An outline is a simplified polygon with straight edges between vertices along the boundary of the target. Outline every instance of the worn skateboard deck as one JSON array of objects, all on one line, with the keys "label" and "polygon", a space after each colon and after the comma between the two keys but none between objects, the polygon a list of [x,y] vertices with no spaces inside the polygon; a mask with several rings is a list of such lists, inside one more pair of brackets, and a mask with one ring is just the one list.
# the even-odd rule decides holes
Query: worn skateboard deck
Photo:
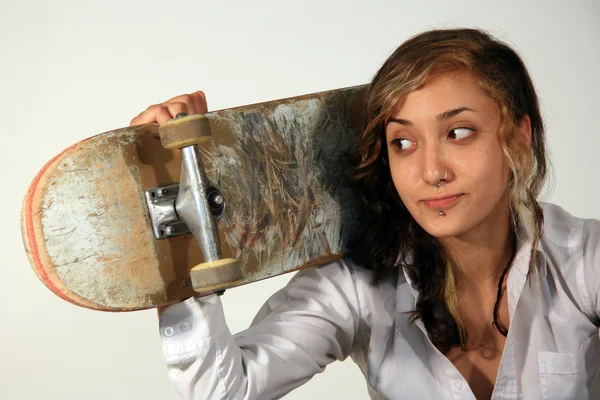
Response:
[{"label": "worn skateboard deck", "polygon": [[[242,268],[244,284],[334,260],[342,256],[348,239],[359,220],[354,192],[349,185],[349,158],[363,123],[364,103],[364,85],[206,113],[212,138],[198,146],[208,178],[221,190],[226,202],[224,213],[218,224],[222,256],[237,259]],[[79,306],[106,311],[132,311],[169,304],[197,294],[190,283],[189,270],[204,260],[192,233],[156,240],[148,215],[144,190],[179,182],[181,169],[181,150],[167,150],[161,144],[156,123],[104,132],[75,144],[53,158],[39,172],[26,192],[22,212],[22,230],[25,247],[33,269],[44,284],[60,297]]]}]

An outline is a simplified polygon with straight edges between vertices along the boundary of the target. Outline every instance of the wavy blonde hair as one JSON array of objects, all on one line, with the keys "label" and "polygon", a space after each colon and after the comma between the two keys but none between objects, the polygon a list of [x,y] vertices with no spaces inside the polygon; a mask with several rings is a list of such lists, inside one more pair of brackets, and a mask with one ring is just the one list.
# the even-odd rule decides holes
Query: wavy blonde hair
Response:
[{"label": "wavy blonde hair", "polygon": [[[548,168],[544,127],[534,86],[523,61],[512,48],[483,31],[474,29],[430,30],[413,37],[402,44],[383,64],[368,87],[367,98],[367,125],[360,138],[354,181],[361,187],[362,202],[370,221],[360,238],[355,242],[352,255],[355,261],[374,271],[376,282],[389,268],[397,268],[397,260],[401,260],[421,294],[414,314],[422,319],[435,345],[443,349],[466,344],[466,331],[456,310],[456,291],[452,269],[453,260],[436,239],[424,231],[416,222],[402,203],[391,180],[385,137],[385,126],[407,94],[421,87],[433,76],[449,72],[466,72],[473,78],[481,89],[497,103],[501,114],[500,141],[511,171],[508,191],[513,232],[517,233],[522,225],[532,234],[533,244],[531,251],[530,272],[534,269],[536,252],[543,223],[543,213],[537,199],[544,184]],[[531,143],[517,129],[524,117],[529,117],[531,125]]]}]

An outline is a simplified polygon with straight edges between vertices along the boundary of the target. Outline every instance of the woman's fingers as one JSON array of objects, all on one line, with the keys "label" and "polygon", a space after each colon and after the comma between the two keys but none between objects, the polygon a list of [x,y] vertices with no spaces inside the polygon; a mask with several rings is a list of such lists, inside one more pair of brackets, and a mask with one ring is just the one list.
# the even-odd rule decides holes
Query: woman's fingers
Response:
[{"label": "woman's fingers", "polygon": [[156,122],[160,125],[182,113],[191,114],[203,114],[208,112],[207,107],[206,98],[203,92],[199,91],[193,93],[176,96],[163,103],[152,105],[130,121],[130,126]]}]

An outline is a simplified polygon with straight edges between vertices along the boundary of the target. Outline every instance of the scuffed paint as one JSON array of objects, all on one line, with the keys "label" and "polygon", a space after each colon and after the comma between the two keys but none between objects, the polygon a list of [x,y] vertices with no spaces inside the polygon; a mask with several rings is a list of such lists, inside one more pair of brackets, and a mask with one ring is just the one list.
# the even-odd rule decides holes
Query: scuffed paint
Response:
[{"label": "scuffed paint", "polygon": [[345,249],[344,245],[355,226],[358,219],[354,195],[348,184],[349,169],[347,162],[358,134],[357,127],[351,125],[348,104],[356,90],[346,90],[282,104],[263,104],[238,110],[225,110],[208,116],[213,120],[213,134],[218,142],[216,148],[205,153],[210,165],[209,177],[222,189],[228,204],[220,227],[225,233],[227,242],[244,267],[245,283],[296,269],[309,263],[329,260],[340,256]]},{"label": "scuffed paint", "polygon": [[[82,298],[89,299],[109,307],[122,307],[128,304],[140,302],[139,293],[155,293],[162,290],[157,270],[136,271],[132,266],[140,265],[136,257],[152,266],[153,252],[149,251],[144,232],[144,211],[139,204],[135,183],[139,175],[135,165],[127,165],[124,155],[124,149],[135,144],[135,136],[109,135],[94,143],[94,151],[73,151],[60,161],[47,182],[46,193],[41,208],[41,226],[47,254],[53,265],[54,272],[66,287]],[[125,202],[135,202],[133,207]]]}]

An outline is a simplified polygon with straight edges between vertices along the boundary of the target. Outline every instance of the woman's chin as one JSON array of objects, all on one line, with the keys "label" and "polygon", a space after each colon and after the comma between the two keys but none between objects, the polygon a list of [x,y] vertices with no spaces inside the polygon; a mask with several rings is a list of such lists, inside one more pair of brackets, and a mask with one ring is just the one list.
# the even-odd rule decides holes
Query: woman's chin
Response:
[{"label": "woman's chin", "polygon": [[421,218],[422,221],[416,220],[424,230],[432,236],[441,239],[460,236],[469,231],[471,227],[466,218],[456,215],[454,219],[452,215],[444,214],[446,215]]}]

